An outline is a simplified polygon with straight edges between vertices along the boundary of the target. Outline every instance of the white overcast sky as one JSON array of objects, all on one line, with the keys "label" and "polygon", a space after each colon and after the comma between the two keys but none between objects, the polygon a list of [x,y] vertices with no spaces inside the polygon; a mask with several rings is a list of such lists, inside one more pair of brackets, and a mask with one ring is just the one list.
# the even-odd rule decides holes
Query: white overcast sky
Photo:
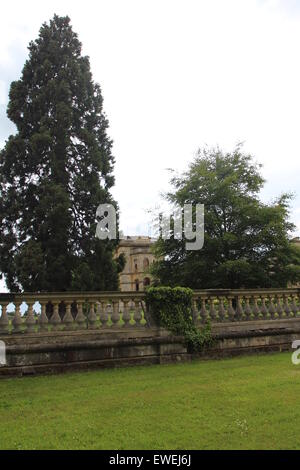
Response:
[{"label": "white overcast sky", "polygon": [[297,227],[296,235],[300,235],[300,190],[299,186],[300,154],[299,114],[300,110],[300,0],[117,0],[53,1],[14,0],[1,3],[0,54],[0,147],[15,129],[5,116],[10,82],[19,78],[25,60],[29,41],[36,38],[41,25],[55,14],[70,16],[73,27],[83,45],[83,53],[90,56],[93,78],[101,84],[104,100],[104,109],[110,122],[109,134],[114,139],[114,148],[116,185],[113,192],[120,205],[122,229],[128,234],[148,234],[146,209],[153,208],[159,200],[159,194],[167,188],[169,177],[167,168],[184,169],[200,146],[218,144],[226,150],[232,149],[238,141],[245,141],[244,149],[264,165],[263,173],[268,182],[262,194],[264,201],[269,201],[285,190],[296,193],[291,216]]}]

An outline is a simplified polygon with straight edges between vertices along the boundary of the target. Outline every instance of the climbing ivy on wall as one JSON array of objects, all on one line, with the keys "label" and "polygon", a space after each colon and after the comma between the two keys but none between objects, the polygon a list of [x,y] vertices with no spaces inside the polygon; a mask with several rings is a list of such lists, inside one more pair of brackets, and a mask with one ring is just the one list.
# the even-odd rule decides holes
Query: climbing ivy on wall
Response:
[{"label": "climbing ivy on wall", "polygon": [[193,292],[190,288],[177,287],[173,288],[169,287],[151,287],[146,292],[146,303],[158,325],[166,328],[176,335],[180,335],[184,337],[185,341],[190,352],[195,352],[199,351],[212,342],[211,328],[210,323],[206,323],[202,330],[196,327],[193,320],[192,307],[192,300]]}]

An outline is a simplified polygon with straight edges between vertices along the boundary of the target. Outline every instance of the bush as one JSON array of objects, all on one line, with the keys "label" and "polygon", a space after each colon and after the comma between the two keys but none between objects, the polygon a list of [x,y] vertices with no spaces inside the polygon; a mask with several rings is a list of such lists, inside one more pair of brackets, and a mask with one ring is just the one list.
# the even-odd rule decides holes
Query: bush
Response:
[{"label": "bush", "polygon": [[190,352],[200,351],[203,347],[211,343],[212,340],[210,323],[208,323],[200,331],[194,324],[192,310],[192,300],[193,292],[190,288],[177,287],[173,288],[169,287],[150,287],[146,292],[146,302],[158,325],[166,328],[176,335],[180,335],[184,337],[185,341]]}]

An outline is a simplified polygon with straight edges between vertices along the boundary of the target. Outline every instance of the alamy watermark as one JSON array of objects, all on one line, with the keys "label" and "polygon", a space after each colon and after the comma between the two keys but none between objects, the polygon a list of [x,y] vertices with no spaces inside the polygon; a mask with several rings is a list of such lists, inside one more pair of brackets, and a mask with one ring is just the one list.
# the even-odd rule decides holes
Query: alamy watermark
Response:
[{"label": "alamy watermark", "polygon": [[293,364],[295,365],[299,365],[300,363],[300,357],[299,359],[300,353],[300,340],[294,340],[292,343],[292,349],[296,349],[297,350],[293,352],[292,355],[291,359]]},{"label": "alamy watermark", "polygon": [[[178,209],[170,216],[160,215],[159,220],[160,229],[159,229],[162,239],[167,240],[172,238],[179,240],[186,239],[186,250],[201,250],[204,244],[204,204],[185,204],[182,208]],[[100,240],[112,240],[117,239],[117,215],[115,207],[111,204],[100,204],[97,209],[96,216],[97,220],[96,235]],[[120,233],[119,238],[124,240],[124,236]]]},{"label": "alamy watermark", "polygon": [[5,345],[4,341],[0,341],[0,367],[6,365],[6,345]]}]

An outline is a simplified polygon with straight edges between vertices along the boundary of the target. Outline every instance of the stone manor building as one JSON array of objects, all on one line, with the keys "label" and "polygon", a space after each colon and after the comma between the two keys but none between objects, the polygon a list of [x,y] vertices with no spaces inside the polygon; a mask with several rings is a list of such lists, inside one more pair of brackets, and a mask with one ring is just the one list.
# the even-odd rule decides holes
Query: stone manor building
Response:
[{"label": "stone manor building", "polygon": [[[154,260],[154,256],[151,251],[151,246],[156,240],[152,238],[143,236],[127,236],[126,239],[120,241],[120,243],[116,252],[116,256],[122,253],[124,253],[126,260],[126,264],[124,270],[119,274],[120,286],[120,291],[143,291],[151,282],[151,277],[149,273],[149,268]],[[300,238],[296,237],[290,241],[300,248]]]},{"label": "stone manor building", "polygon": [[126,239],[120,241],[116,254],[118,256],[122,253],[125,255],[126,263],[124,270],[119,274],[120,284],[120,291],[143,291],[146,287],[150,285],[151,279],[149,272],[149,268],[154,260],[154,256],[151,252],[151,246],[155,241],[155,239],[143,236],[127,236]]}]

